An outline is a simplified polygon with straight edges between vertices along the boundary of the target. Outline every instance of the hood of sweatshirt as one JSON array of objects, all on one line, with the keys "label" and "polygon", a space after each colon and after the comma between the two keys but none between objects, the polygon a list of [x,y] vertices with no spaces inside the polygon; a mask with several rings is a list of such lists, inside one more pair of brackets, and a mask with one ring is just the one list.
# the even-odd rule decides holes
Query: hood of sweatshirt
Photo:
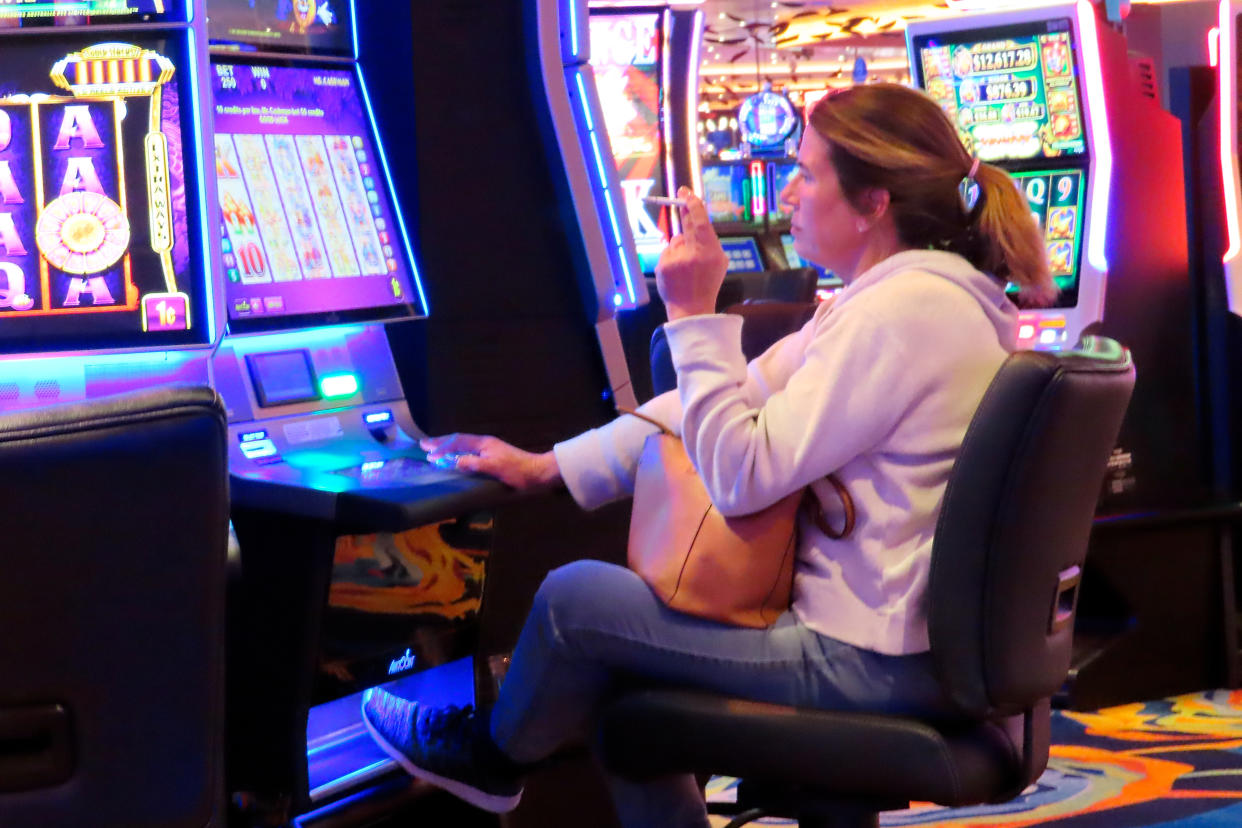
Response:
[{"label": "hood of sweatshirt", "polygon": [[995,328],[999,343],[1010,352],[1016,348],[1017,308],[1005,293],[1003,281],[980,271],[958,254],[936,250],[907,250],[894,255],[878,263],[861,274],[836,296],[832,306],[840,308],[869,287],[886,280],[914,271],[929,273],[953,282],[974,298]]}]

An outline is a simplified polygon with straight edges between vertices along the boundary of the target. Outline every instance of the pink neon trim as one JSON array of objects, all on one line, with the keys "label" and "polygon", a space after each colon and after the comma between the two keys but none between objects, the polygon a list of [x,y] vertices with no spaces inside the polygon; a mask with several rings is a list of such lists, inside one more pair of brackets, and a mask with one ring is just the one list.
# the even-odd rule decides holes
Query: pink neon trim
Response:
[{"label": "pink neon trim", "polygon": [[1239,231],[1239,179],[1236,152],[1236,81],[1236,30],[1234,25],[1232,4],[1231,0],[1223,0],[1220,4],[1219,70],[1220,102],[1220,151],[1227,234],[1227,249],[1222,259],[1227,262],[1238,255],[1242,235]]}]

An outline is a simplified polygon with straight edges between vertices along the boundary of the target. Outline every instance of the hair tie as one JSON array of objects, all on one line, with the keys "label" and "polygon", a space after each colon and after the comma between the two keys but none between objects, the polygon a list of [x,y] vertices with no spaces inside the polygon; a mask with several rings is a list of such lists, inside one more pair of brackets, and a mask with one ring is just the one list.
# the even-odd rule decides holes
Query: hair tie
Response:
[{"label": "hair tie", "polygon": [[975,156],[968,173],[958,184],[958,190],[964,212],[971,216],[980,200],[980,186],[975,179],[981,160]]}]

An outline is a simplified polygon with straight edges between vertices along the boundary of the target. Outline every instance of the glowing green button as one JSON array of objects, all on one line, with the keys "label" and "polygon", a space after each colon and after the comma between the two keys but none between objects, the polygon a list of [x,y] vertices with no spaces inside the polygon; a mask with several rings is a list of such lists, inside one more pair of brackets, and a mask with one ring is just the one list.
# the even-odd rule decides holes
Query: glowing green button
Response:
[{"label": "glowing green button", "polygon": [[336,374],[320,377],[320,387],[323,397],[331,399],[351,396],[357,393],[359,389],[358,378],[353,374]]}]

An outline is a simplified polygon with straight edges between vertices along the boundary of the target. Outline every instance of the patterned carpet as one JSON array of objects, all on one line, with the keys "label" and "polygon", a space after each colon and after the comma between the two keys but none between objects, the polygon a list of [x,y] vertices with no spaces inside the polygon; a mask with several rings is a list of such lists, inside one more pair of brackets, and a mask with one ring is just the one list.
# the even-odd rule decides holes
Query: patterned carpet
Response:
[{"label": "patterned carpet", "polygon": [[[1000,805],[955,809],[927,805],[881,815],[882,827],[921,826],[928,828],[955,826],[1024,826],[1038,824],[1078,828],[1125,828],[1129,826],[1175,826],[1179,828],[1242,828],[1242,691],[1220,690],[1174,697],[1154,702],[1121,706],[1088,713],[1054,711],[1050,765],[1042,777],[1016,800]],[[735,780],[716,777],[708,787],[709,801],[732,801]],[[727,820],[713,816],[713,825],[723,825]],[[767,820],[765,824],[792,824],[782,820]]]}]

